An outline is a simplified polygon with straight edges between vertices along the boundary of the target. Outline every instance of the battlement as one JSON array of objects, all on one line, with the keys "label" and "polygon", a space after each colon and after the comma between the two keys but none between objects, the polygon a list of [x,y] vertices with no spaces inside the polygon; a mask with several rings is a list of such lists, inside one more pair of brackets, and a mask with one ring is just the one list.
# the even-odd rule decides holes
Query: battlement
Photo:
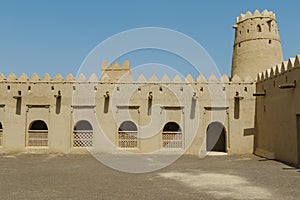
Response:
[{"label": "battlement", "polygon": [[289,60],[288,61],[284,61],[268,69],[264,72],[259,73],[257,76],[257,81],[260,82],[273,78],[291,71],[297,68],[300,68],[300,54],[298,54],[294,57],[296,58],[289,58]]},{"label": "battlement", "polygon": [[0,72],[0,82],[9,83],[63,83],[75,83],[79,82],[94,83],[100,82],[101,83],[175,83],[190,83],[194,84],[201,83],[219,83],[223,84],[230,83],[252,83],[255,81],[249,76],[242,80],[238,75],[233,76],[231,79],[225,74],[219,79],[213,74],[206,80],[204,76],[200,73],[196,80],[189,74],[184,78],[179,75],[175,75],[172,79],[166,74],[159,80],[155,74],[154,74],[147,80],[143,74],[140,74],[138,78],[135,81],[132,75],[130,69],[129,61],[125,61],[122,65],[122,67],[116,62],[114,62],[111,67],[107,62],[103,62],[102,67],[105,66],[104,71],[108,70],[109,71],[119,70],[123,69],[128,71],[119,79],[113,80],[106,74],[102,75],[101,78],[94,73],[87,78],[83,73],[79,74],[76,79],[72,74],[68,74],[65,78],[59,73],[53,78],[47,73],[41,78],[35,73],[29,78],[24,72],[18,77],[13,73],[9,74],[7,78]]},{"label": "battlement", "polygon": [[256,11],[252,14],[249,10],[246,14],[241,14],[239,15],[241,16],[237,17],[236,22],[237,24],[242,22],[248,19],[259,18],[270,18],[274,20],[276,20],[276,15],[271,11],[265,10],[260,13],[258,10],[254,10]]},{"label": "battlement", "polygon": [[125,60],[121,66],[120,66],[118,62],[115,62],[111,65],[109,65],[109,63],[105,61],[102,62],[102,71],[110,71],[115,70],[113,71],[123,70],[127,71],[130,70],[130,63],[127,59],[126,62]]},{"label": "battlement", "polygon": [[[271,40],[277,40],[280,43],[280,39],[277,26],[275,14],[272,12],[266,11],[266,10],[261,13],[257,10],[256,10],[253,15],[249,10],[246,14],[247,15],[242,14],[237,18],[237,22],[233,27],[236,31],[234,44],[240,46],[238,47],[244,46],[239,43],[250,41],[253,40],[263,39],[267,40],[268,43],[270,39]],[[272,41],[269,43],[267,44],[271,44]],[[252,20],[247,20],[250,19]]]}]

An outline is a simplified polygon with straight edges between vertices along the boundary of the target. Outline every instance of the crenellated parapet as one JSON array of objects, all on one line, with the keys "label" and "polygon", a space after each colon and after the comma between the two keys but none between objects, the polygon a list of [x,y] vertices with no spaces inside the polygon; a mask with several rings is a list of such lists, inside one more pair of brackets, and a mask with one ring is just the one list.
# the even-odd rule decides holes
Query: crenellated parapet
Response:
[{"label": "crenellated parapet", "polygon": [[265,10],[261,13],[257,10],[252,14],[249,10],[246,14],[241,14],[237,19],[236,25],[232,25],[236,30],[235,40],[234,45],[238,45],[240,48],[242,45],[242,43],[251,40],[256,39],[254,40],[261,39],[268,39],[268,41],[266,42],[277,40],[275,41],[280,41],[276,19],[275,15],[273,12]]},{"label": "crenellated parapet", "polygon": [[284,61],[270,68],[265,71],[258,74],[257,76],[257,80],[258,82],[262,82],[266,81],[270,79],[273,79],[297,69],[298,68],[300,68],[300,54],[299,54],[294,57],[296,58],[289,58],[289,60],[288,61]]},{"label": "crenellated parapet", "polygon": [[108,71],[126,71],[130,70],[130,62],[127,60],[123,62],[121,66],[120,66],[118,62],[115,62],[111,64],[113,65],[109,65],[109,63],[105,61],[102,62],[102,70],[103,72]]},{"label": "crenellated parapet", "polygon": [[276,20],[276,16],[272,11],[264,10],[261,12],[260,12],[257,10],[255,10],[254,13],[249,12],[251,11],[246,12],[246,14],[240,14],[240,16],[236,18],[236,23],[240,23],[244,21],[244,20],[256,18],[270,18],[274,20]]},{"label": "crenellated parapet", "polygon": [[123,75],[117,79],[113,79],[108,75],[104,73],[101,77],[96,75],[95,73],[91,74],[88,78],[85,74],[79,74],[76,79],[72,74],[68,74],[65,78],[59,73],[52,77],[47,73],[40,77],[35,73],[30,76],[30,77],[23,73],[18,77],[13,73],[9,74],[6,78],[1,72],[0,75],[0,82],[13,83],[68,83],[79,83],[83,82],[90,83],[127,83],[161,83],[178,84],[182,83],[189,84],[211,84],[216,83],[220,84],[243,83],[252,83],[256,80],[252,80],[251,76],[247,76],[243,81],[238,75],[234,75],[231,79],[225,74],[218,78],[213,74],[207,79],[201,74],[194,80],[193,76],[189,74],[185,77],[183,77],[177,74],[173,77],[169,77],[166,73],[160,80],[154,73],[150,78],[146,79],[144,75],[140,74],[138,78],[135,80],[132,75],[130,71],[130,66],[128,61],[125,61],[122,66],[115,62],[112,66],[107,65],[106,69],[112,72],[116,69],[118,71],[122,69],[127,71]]},{"label": "crenellated parapet", "polygon": [[[12,72],[7,78],[0,73],[0,82],[11,83],[54,83],[60,83],[64,84],[69,83],[106,83],[113,84],[124,83],[122,84],[131,83],[135,83],[139,84],[140,83],[149,84],[153,83],[180,84],[231,84],[254,83],[255,81],[249,76],[243,81],[239,76],[235,75],[231,80],[225,73],[219,80],[215,75],[211,75],[207,81],[201,73],[196,80],[189,74],[184,78],[177,75],[172,78],[165,74],[160,80],[154,73],[148,80],[142,73],[136,80],[130,75],[120,81],[112,82],[111,83],[110,79],[104,76],[100,79],[94,74],[87,78],[84,74],[80,74],[76,79],[72,74],[68,74],[64,79],[59,73],[52,79],[47,73],[43,78],[39,78],[39,76],[35,74],[29,79],[26,74],[22,74],[19,78],[15,77]],[[260,74],[260,77],[265,76]]]}]

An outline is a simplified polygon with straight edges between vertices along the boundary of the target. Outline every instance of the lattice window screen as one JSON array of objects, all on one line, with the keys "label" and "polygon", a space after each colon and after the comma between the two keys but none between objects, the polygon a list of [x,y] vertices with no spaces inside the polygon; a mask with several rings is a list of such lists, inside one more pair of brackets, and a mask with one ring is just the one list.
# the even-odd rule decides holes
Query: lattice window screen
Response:
[{"label": "lattice window screen", "polygon": [[118,134],[118,139],[119,147],[122,148],[136,148],[138,147],[137,132],[138,131],[119,131]]},{"label": "lattice window screen", "polygon": [[163,148],[182,148],[182,133],[181,131],[175,132],[168,131],[164,131],[162,135],[162,144]]},{"label": "lattice window screen", "polygon": [[29,130],[28,133],[28,145],[26,146],[39,147],[43,147],[48,146],[48,130]]},{"label": "lattice window screen", "polygon": [[93,145],[93,131],[91,130],[74,130],[73,133],[73,147],[92,147]]}]

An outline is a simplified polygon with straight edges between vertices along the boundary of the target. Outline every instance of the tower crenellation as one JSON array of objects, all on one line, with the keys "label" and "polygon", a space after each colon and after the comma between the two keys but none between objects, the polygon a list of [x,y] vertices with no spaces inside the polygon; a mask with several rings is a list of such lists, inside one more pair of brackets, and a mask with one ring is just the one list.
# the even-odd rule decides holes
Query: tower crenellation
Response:
[{"label": "tower crenellation", "polygon": [[244,21],[244,20],[256,18],[270,18],[276,21],[276,15],[271,11],[265,10],[260,13],[258,10],[255,10],[255,12],[253,14],[249,11],[246,12],[246,14],[240,14],[239,18],[238,16],[236,22],[236,23],[240,23]]}]

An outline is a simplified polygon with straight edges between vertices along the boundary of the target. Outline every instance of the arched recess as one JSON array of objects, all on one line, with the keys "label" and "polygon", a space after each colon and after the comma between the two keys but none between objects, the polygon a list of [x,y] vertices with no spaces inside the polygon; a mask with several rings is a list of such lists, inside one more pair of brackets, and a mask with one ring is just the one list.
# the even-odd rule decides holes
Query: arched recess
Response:
[{"label": "arched recess", "polygon": [[138,142],[137,138],[138,134],[138,130],[136,125],[134,122],[130,121],[125,121],[120,124],[118,131],[118,146],[121,148],[137,148],[138,146]]},{"label": "arched recess", "polygon": [[222,123],[218,122],[213,122],[208,125],[206,133],[206,151],[211,151],[226,152],[226,145],[227,147],[226,138],[226,130]]},{"label": "arched recess", "polygon": [[27,138],[27,146],[39,147],[43,147],[48,146],[48,127],[46,123],[44,121],[40,120],[34,120],[36,121],[32,121],[29,126]]},{"label": "arched recess", "polygon": [[175,122],[169,122],[164,126],[162,134],[162,147],[165,148],[182,148],[182,130],[180,126]]},{"label": "arched recess", "polygon": [[81,120],[76,123],[73,130],[72,145],[74,147],[92,147],[93,145],[93,128],[91,124],[86,120]]},{"label": "arched recess", "polygon": [[3,127],[1,121],[0,123],[0,146],[4,145],[3,144]]}]

